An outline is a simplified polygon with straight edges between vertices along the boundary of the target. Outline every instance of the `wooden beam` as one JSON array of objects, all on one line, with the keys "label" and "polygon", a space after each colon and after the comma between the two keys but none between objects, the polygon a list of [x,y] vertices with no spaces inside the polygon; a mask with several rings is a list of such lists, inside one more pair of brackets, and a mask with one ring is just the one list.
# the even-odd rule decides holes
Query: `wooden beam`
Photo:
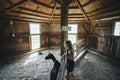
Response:
[{"label": "wooden beam", "polygon": [[62,5],[62,4],[61,0],[53,0],[55,1],[59,4]]},{"label": "wooden beam", "polygon": [[43,15],[47,17],[50,17],[50,14],[49,14],[42,12],[30,9],[22,7],[17,7],[20,9],[32,12]]},{"label": "wooden beam", "polygon": [[23,0],[21,1],[10,8],[9,8],[2,12],[0,12],[0,15],[2,15],[6,12],[8,12],[24,4],[32,0]]},{"label": "wooden beam", "polygon": [[20,18],[23,19],[30,19],[42,21],[46,21],[47,23],[48,20],[41,19],[39,18],[40,19],[28,17],[23,16],[19,16],[9,15],[5,15],[1,17],[6,17],[14,19]]},{"label": "wooden beam", "polygon": [[[119,3],[118,1],[120,0],[115,0],[111,3],[109,3],[105,5],[101,5],[100,8],[98,8],[87,13],[88,14],[89,14],[102,10],[104,10],[106,13],[107,11],[106,12],[107,9],[112,8],[119,6],[120,1]],[[116,5],[113,5],[114,4]],[[119,8],[118,7],[118,9],[119,9]],[[110,10],[111,10],[112,9],[110,9]],[[115,9],[113,9],[113,10],[114,10]],[[106,9],[106,10],[105,10],[105,9]]]},{"label": "wooden beam", "polygon": [[[75,17],[68,17],[68,20],[74,21],[79,20],[85,20],[85,21],[87,20],[83,17],[73,18]],[[53,18],[52,21],[60,20],[60,16],[59,18]]]},{"label": "wooden beam", "polygon": [[[120,15],[120,10],[112,12],[110,12],[108,14],[108,12],[100,15],[91,17],[90,19],[92,20],[96,20],[107,18],[115,17],[120,16],[119,13]],[[108,19],[111,20],[113,19]],[[104,21],[105,20],[103,20],[103,21]],[[101,21],[102,21],[102,20],[101,20]]]},{"label": "wooden beam", "polygon": [[93,34],[97,26],[97,24],[95,24],[94,28],[91,32],[91,34]]},{"label": "wooden beam", "polygon": [[[79,17],[77,16],[81,17],[84,17],[83,14],[68,14],[68,16],[75,17]],[[60,18],[60,14],[54,14],[54,17],[58,17],[59,16]]]},{"label": "wooden beam", "polygon": [[53,16],[55,12],[57,6],[56,2],[54,5],[54,8],[51,15],[49,20],[49,24],[51,24]]},{"label": "wooden beam", "polygon": [[26,20],[16,19],[12,19],[12,20],[25,22],[33,22],[37,23],[35,22],[40,23],[46,23],[48,22],[38,21],[30,20]]},{"label": "wooden beam", "polygon": [[65,3],[68,5],[73,1],[75,0],[65,0]]},{"label": "wooden beam", "polygon": [[86,22],[86,20],[76,20],[72,21],[74,20],[69,20],[69,23],[75,23],[73,24],[78,23],[79,24],[81,22]]},{"label": "wooden beam", "polygon": [[[74,20],[74,18],[78,18],[78,19],[82,18],[86,19],[83,17],[81,17],[75,16],[76,17],[72,16],[68,16],[68,18],[70,18]],[[53,16],[53,19],[58,19],[62,16]]]},{"label": "wooden beam", "polygon": [[[47,16],[49,16],[51,15],[43,12],[37,11],[23,7],[17,7],[20,9],[32,12],[40,14]],[[81,15],[82,17],[82,14],[67,14],[70,16],[74,16]],[[54,16],[60,16],[60,14],[57,15],[56,13]]]},{"label": "wooden beam", "polygon": [[[78,9],[79,7],[75,5],[76,6],[68,6],[69,9]],[[57,7],[56,9],[61,9],[61,7]]]},{"label": "wooden beam", "polygon": [[77,0],[78,6],[82,12],[84,16],[88,23],[90,23],[90,22],[83,8],[82,7],[82,6],[79,0]]},{"label": "wooden beam", "polygon": [[14,20],[21,21],[25,22],[23,21],[28,22],[38,22],[43,23],[47,23],[49,21],[37,20],[30,19],[22,18],[18,17],[20,18],[12,18],[14,17],[10,18],[12,17],[2,16],[2,18],[9,20]]},{"label": "wooden beam", "polygon": [[49,22],[49,19],[47,18],[43,18],[34,16],[22,14],[19,14],[14,16],[14,13],[13,15],[9,14],[6,14],[11,16],[13,17],[17,16],[15,17],[23,17],[35,19],[48,20]]},{"label": "wooden beam", "polygon": [[9,4],[13,6],[14,5],[10,0],[6,0]]},{"label": "wooden beam", "polygon": [[54,9],[52,8],[55,8],[46,4],[36,0],[32,0],[34,3],[44,6],[48,8]]},{"label": "wooden beam", "polygon": [[116,6],[111,6],[113,5],[110,6],[102,7],[93,11],[92,11],[88,13],[87,13],[89,17],[93,17],[103,14],[114,12],[119,10],[120,8],[119,2],[118,4],[117,2]]},{"label": "wooden beam", "polygon": [[49,17],[42,16],[33,14],[31,13],[21,12],[13,10],[11,12],[15,13],[20,14],[31,16],[37,17],[41,18],[48,19]]},{"label": "wooden beam", "polygon": [[86,34],[88,34],[88,32],[85,26],[84,27],[84,23],[82,26]]},{"label": "wooden beam", "polygon": [[82,5],[82,7],[84,7],[96,1],[97,0],[89,0],[88,2]]}]

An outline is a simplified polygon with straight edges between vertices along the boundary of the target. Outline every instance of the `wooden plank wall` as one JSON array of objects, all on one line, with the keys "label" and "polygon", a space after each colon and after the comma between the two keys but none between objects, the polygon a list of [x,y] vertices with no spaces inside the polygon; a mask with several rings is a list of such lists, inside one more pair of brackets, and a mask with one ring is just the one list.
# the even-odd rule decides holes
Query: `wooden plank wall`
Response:
[{"label": "wooden plank wall", "polygon": [[[106,54],[120,58],[120,53],[119,55],[120,49],[120,37],[114,36],[113,35],[114,21],[105,21],[103,22],[95,22],[90,25],[87,23],[78,23],[78,29],[77,40],[79,40],[83,38],[85,38],[87,45],[88,48],[98,51],[104,54]],[[30,41],[29,22],[14,21],[13,24],[13,25],[11,28],[10,21],[5,20],[1,20],[0,25],[1,32],[0,41],[0,55],[6,55],[16,54],[16,53],[29,51],[31,50],[30,45],[31,44]],[[61,28],[59,23],[55,23],[50,25],[49,24],[41,23],[41,31],[40,36],[41,44],[41,48],[48,47],[56,46],[54,47],[60,47],[61,43]],[[12,35],[15,34],[15,36]]]},{"label": "wooden plank wall", "polygon": [[112,37],[111,41],[110,54],[114,56],[115,56],[115,57],[120,59],[120,36],[115,36],[113,37]]},{"label": "wooden plank wall", "polygon": [[51,46],[51,47],[58,46],[56,47],[60,47],[61,43],[61,29],[60,24],[51,24],[50,27],[50,42],[49,42]]},{"label": "wooden plank wall", "polygon": [[88,48],[89,48],[96,51],[101,52],[103,54],[108,55],[112,57],[119,58],[120,60],[120,52],[119,54],[120,50],[120,44],[119,46],[120,42],[120,37],[115,36],[113,35],[115,22],[114,20],[112,21],[108,21],[96,22],[92,23],[91,30],[91,32],[88,36],[87,34],[87,38]]},{"label": "wooden plank wall", "polygon": [[93,23],[91,27],[91,34],[89,35],[88,36],[89,41],[88,39],[89,43],[89,47],[104,53],[109,53],[110,45],[110,43],[111,39],[110,39],[112,35],[111,34],[112,29],[113,25],[112,22],[101,22],[97,23]]},{"label": "wooden plank wall", "polygon": [[14,21],[12,27],[9,21],[6,22],[8,23],[0,23],[2,24],[6,24],[6,26],[0,26],[1,27],[5,27],[2,34],[1,33],[0,44],[0,55],[7,55],[5,54],[9,55],[21,52],[21,51],[24,52],[29,50],[30,49],[29,46],[29,32],[28,23],[20,22],[18,22]]},{"label": "wooden plank wall", "polygon": [[42,22],[41,27],[40,39],[41,43],[40,41],[41,45],[41,48],[48,47],[49,47],[49,44],[48,43],[50,34],[49,33],[49,25],[47,24],[43,24]]},{"label": "wooden plank wall", "polygon": [[[50,45],[53,46],[59,46],[60,48],[61,42],[61,29],[60,24],[54,24],[56,23],[50,25]],[[78,26],[77,40],[79,40],[85,37],[86,33],[84,30],[83,26],[80,22],[78,25]]]},{"label": "wooden plank wall", "polygon": [[85,37],[86,37],[87,33],[88,35],[90,31],[90,27],[88,23],[86,22],[82,22],[78,24],[78,29],[77,40],[79,40]]}]

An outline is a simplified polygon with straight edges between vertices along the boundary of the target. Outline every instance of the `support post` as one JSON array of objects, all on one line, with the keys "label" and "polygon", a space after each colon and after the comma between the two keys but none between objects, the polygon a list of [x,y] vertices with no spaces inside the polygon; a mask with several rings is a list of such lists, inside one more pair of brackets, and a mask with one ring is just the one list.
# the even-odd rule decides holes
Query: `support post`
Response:
[{"label": "support post", "polygon": [[61,56],[63,54],[64,50],[64,44],[63,46],[64,42],[65,41],[68,39],[68,32],[66,31],[62,31],[62,27],[64,26],[68,26],[68,6],[64,1],[63,4],[61,6]]}]

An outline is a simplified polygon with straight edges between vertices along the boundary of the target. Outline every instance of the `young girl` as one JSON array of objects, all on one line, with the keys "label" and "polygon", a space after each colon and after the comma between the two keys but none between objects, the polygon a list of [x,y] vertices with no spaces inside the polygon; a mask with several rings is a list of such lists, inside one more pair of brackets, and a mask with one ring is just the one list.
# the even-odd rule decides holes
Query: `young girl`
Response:
[{"label": "young girl", "polygon": [[67,76],[66,76],[68,80],[69,80],[69,79],[71,76],[74,66],[74,49],[73,49],[71,41],[68,40],[64,42],[65,53],[62,55],[62,58],[66,58],[67,62],[67,66],[66,64],[67,70]]}]

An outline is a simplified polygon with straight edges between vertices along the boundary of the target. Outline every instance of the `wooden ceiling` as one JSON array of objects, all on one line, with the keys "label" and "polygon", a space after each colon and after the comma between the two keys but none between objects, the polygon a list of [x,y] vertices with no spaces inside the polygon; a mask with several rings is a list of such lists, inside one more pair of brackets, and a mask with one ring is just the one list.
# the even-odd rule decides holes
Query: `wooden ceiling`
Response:
[{"label": "wooden ceiling", "polygon": [[[3,0],[1,1],[0,2],[0,18],[3,18],[16,20],[25,21],[36,22],[47,23],[56,22],[60,22],[61,12],[61,7],[60,3],[61,3],[67,0]],[[68,14],[68,22],[70,23],[74,22],[73,23],[85,21],[89,22],[102,19],[104,18],[119,17],[120,15],[120,0],[68,0],[66,1],[70,1],[70,3],[68,9],[69,9]]]}]

